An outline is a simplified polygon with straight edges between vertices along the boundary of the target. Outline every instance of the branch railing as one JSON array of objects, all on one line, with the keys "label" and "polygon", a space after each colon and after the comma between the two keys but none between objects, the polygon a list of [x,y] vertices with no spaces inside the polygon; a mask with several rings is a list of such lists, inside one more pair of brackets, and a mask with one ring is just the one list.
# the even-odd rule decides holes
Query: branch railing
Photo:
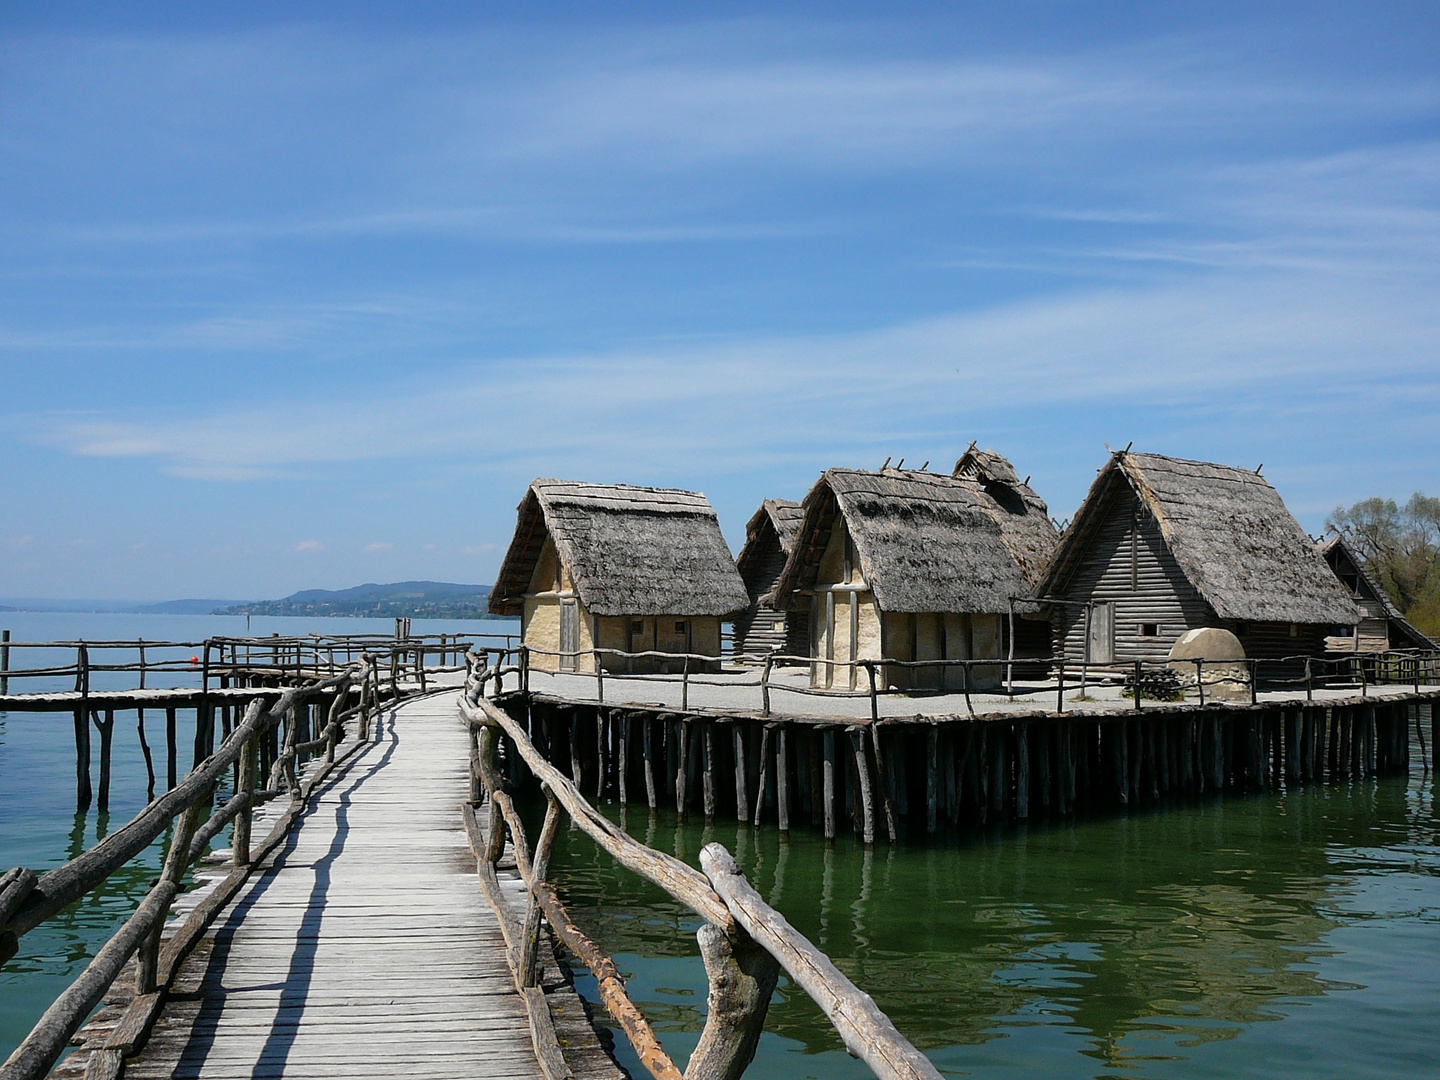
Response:
[{"label": "branch railing", "polygon": [[[220,745],[174,787],[147,805],[135,818],[71,861],[42,875],[18,866],[0,877],[0,965],[16,955],[22,937],[100,885],[145,850],[168,828],[171,833],[160,876],[129,918],[96,953],[87,967],[56,999],[0,1069],[0,1080],[36,1080],[46,1074],[129,961],[135,956],[135,997],[87,1065],[86,1077],[119,1077],[125,1059],[143,1046],[184,960],[256,866],[276,848],[335,764],[369,743],[371,717],[379,713],[383,698],[371,657],[362,656],[334,675],[289,686],[267,706],[264,695],[250,699],[242,719]],[[211,841],[232,822],[231,871],[189,914],[170,938],[162,939],[165,918],[189,868],[204,856]],[[255,808],[285,794],[290,801],[268,835],[258,844],[251,842]],[[300,740],[300,710],[315,700],[330,702],[325,725],[314,739]],[[257,768],[262,741],[276,728],[283,730],[283,749],[264,778]],[[232,769],[236,778],[233,796],[217,809],[212,805],[217,788]],[[323,754],[323,760],[302,782],[297,765],[306,754]],[[356,737],[343,755],[337,754],[347,722],[356,721]]]},{"label": "branch railing", "polygon": [[[984,696],[1007,698],[1055,695],[1055,711],[1064,712],[1067,691],[1079,690],[1082,700],[1090,687],[1106,679],[1122,679],[1136,709],[1144,707],[1147,685],[1159,685],[1155,676],[1182,672],[1181,692],[1196,691],[1201,705],[1227,691],[1256,703],[1260,689],[1304,691],[1308,701],[1318,689],[1359,689],[1362,697],[1375,685],[1440,685],[1440,651],[1398,650],[1338,657],[1295,656],[1225,660],[1137,660],[1101,665],[1074,662],[1064,655],[1042,657],[932,658],[909,660],[882,657],[839,659],[770,653],[727,659],[747,665],[742,671],[726,673],[713,670],[723,659],[714,655],[650,650],[633,652],[606,648],[560,651],[522,644],[514,647],[481,649],[469,661],[481,679],[503,689],[505,677],[517,676],[515,689],[528,692],[533,656],[554,658],[558,669],[547,673],[595,680],[597,701],[604,704],[606,681],[681,684],[681,710],[688,710],[691,686],[758,687],[761,716],[771,715],[772,693],[853,699],[863,693],[870,698],[872,719],[878,719],[880,697],[961,694],[970,715],[975,715],[974,697]],[[772,678],[776,666],[785,663],[814,665],[865,673],[852,690],[797,685]],[[1041,686],[1017,690],[1012,672],[1015,666],[1044,667],[1051,673]],[[680,665],[681,671],[633,671],[604,666],[605,658]],[[893,677],[895,672],[939,670],[938,686],[900,686]],[[582,657],[591,660],[592,670],[559,667],[559,660],[577,664]],[[1177,700],[1164,693],[1150,693],[1152,704]],[[948,685],[947,670],[959,669],[959,686]]]},{"label": "branch railing", "polygon": [[[529,1011],[537,1055],[550,1080],[568,1075],[539,982],[536,959],[541,918],[596,978],[600,999],[655,1080],[736,1080],[752,1061],[781,968],[824,1010],[850,1053],[864,1060],[881,1080],[938,1080],[939,1074],[925,1056],[903,1037],[877,1005],[749,885],[728,851],[718,843],[708,844],[700,854],[701,871],[637,841],[586,802],[573,779],[551,764],[530,740],[526,730],[485,694],[500,682],[483,654],[474,658],[459,707],[471,730],[472,799],[463,810],[481,886],[502,927],[511,975]],[[553,884],[547,880],[550,852],[562,812],[621,865],[661,888],[704,920],[696,935],[709,984],[705,1027],[683,1073],[666,1052],[648,1021],[630,998],[613,960],[569,918]],[[539,780],[548,808],[533,851],[499,763],[501,740]],[[523,916],[510,907],[499,886],[497,867],[506,849],[507,836],[527,898]],[[488,803],[487,828],[483,830],[474,807]]]},{"label": "branch railing", "polygon": [[[93,640],[15,641],[7,629],[0,638],[0,696],[10,695],[13,681],[40,679],[49,681],[90,680],[95,676],[134,675],[131,685],[98,687],[95,690],[154,689],[156,677],[178,689],[206,689],[240,678],[293,678],[296,672],[314,678],[331,676],[367,656],[383,654],[401,676],[465,671],[464,657],[471,650],[490,641],[513,642],[513,635],[455,634],[444,633],[392,638],[381,635],[320,635],[252,637],[213,637],[198,641],[148,640]],[[33,652],[71,654],[63,663],[51,658],[29,667],[15,663]]]}]

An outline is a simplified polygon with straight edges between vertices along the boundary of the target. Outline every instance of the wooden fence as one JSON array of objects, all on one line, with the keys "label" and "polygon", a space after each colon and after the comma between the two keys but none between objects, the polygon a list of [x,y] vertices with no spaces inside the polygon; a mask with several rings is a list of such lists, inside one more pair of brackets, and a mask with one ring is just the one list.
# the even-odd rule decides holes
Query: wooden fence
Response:
[{"label": "wooden fence", "polygon": [[[538,978],[536,954],[541,917],[596,977],[601,1000],[655,1080],[736,1080],[753,1059],[780,969],[820,1005],[851,1053],[865,1061],[882,1080],[939,1080],[932,1063],[902,1036],[875,1003],[754,891],[724,846],[709,843],[700,855],[703,873],[630,837],[587,802],[572,779],[551,765],[532,743],[523,727],[485,696],[498,685],[497,669],[477,662],[461,698],[461,712],[472,727],[472,805],[463,808],[482,887],[504,930],[509,968],[528,1009],[537,1055],[550,1080],[563,1080],[568,1074]],[[706,1025],[683,1073],[664,1050],[651,1025],[629,997],[614,961],[570,920],[554,886],[547,880],[549,855],[563,813],[624,867],[653,883],[705,920],[697,935],[709,985]],[[498,754],[502,737],[541,783],[548,809],[533,849],[502,775]],[[528,896],[523,918],[513,912],[501,892],[496,867],[505,852],[507,837]],[[472,807],[488,799],[488,832],[482,832]]]},{"label": "wooden fence", "polygon": [[[103,883],[146,849],[168,828],[173,829],[160,876],[132,915],[99,950],[84,971],[60,995],[0,1069],[0,1080],[36,1080],[47,1073],[133,955],[136,959],[136,996],[102,1047],[92,1057],[85,1076],[99,1078],[120,1076],[124,1059],[144,1043],[181,964],[253,870],[278,845],[335,764],[345,723],[357,720],[358,739],[350,744],[347,755],[366,744],[369,721],[384,697],[376,675],[376,657],[362,655],[330,676],[304,681],[273,696],[252,696],[242,717],[219,746],[168,792],[148,804],[134,819],[70,862],[40,876],[17,866],[0,878],[0,965],[18,953],[21,937]],[[161,948],[165,917],[188,868],[205,854],[211,841],[233,821],[232,871],[191,913]],[[254,809],[264,801],[284,796],[290,801],[267,837],[255,845],[250,834]],[[328,702],[327,722],[314,739],[301,740],[300,709],[314,700]],[[283,731],[282,748],[267,771],[260,768],[260,749],[267,733]],[[213,807],[214,792],[229,771],[235,772],[234,795],[222,807]],[[302,785],[298,765],[311,753],[324,758]]]}]

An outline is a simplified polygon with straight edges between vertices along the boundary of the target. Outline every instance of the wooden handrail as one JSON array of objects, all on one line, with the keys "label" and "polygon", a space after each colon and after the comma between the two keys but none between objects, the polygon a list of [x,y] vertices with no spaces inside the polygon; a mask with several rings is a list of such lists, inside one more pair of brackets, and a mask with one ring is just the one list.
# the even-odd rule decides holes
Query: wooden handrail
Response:
[{"label": "wooden handrail", "polygon": [[832,961],[762,899],[745,878],[731,854],[719,843],[707,844],[700,853],[701,864],[710,881],[749,936],[774,956],[795,982],[819,1005],[841,1036],[849,1052],[865,1061],[882,1080],[940,1080],[940,1074],[923,1054],[905,1039],[872,999],[837,969]]},{"label": "wooden handrail", "polygon": [[[134,819],[78,857],[40,877],[21,867],[0,876],[0,964],[16,953],[19,937],[103,882],[152,843],[171,821],[177,822],[160,879],[122,927],[100,949],[86,968],[49,1008],[0,1069],[0,1080],[37,1080],[48,1071],[132,954],[138,953],[136,996],[119,1027],[142,1038],[163,1004],[167,990],[185,957],[259,862],[279,844],[319,784],[338,762],[334,752],[343,721],[360,715],[359,736],[347,753],[354,753],[367,744],[369,709],[379,709],[379,698],[363,656],[335,676],[286,688],[268,710],[258,694],[225,741],[164,796],[151,802]],[[299,746],[328,749],[325,757],[302,788],[292,768],[288,769],[290,805],[257,851],[249,851],[250,816],[256,803],[270,792],[255,791],[254,751],[261,735],[288,719],[287,742],[295,749],[296,706],[329,690],[336,694],[321,738]],[[210,841],[232,820],[236,823],[235,868],[191,913],[162,950],[159,933],[185,870],[203,855]],[[222,807],[200,821],[219,780],[236,761],[241,764],[240,790]],[[118,1075],[121,1056],[134,1051],[136,1045],[116,1046],[113,1039],[96,1053],[107,1057],[100,1064],[105,1075]],[[360,706],[345,707],[356,678],[360,679]]]},{"label": "wooden handrail", "polygon": [[[484,890],[505,932],[511,968],[518,987],[527,986],[529,937],[534,915],[542,912],[554,932],[594,974],[602,1002],[632,1043],[641,1061],[656,1080],[737,1080],[753,1058],[779,967],[784,967],[830,1018],[849,1050],[866,1061],[882,1080],[938,1080],[939,1072],[901,1035],[884,1013],[816,948],[758,896],[722,845],[708,844],[701,856],[704,874],[635,840],[589,805],[572,779],[553,766],[534,746],[522,726],[482,694],[491,674],[483,662],[473,665],[458,707],[477,737],[470,760],[491,800],[490,836],[483,837],[468,805],[465,817]],[[627,993],[612,960],[570,920],[553,885],[544,880],[557,806],[614,858],[706,919],[697,936],[710,985],[705,1029],[682,1076]],[[531,859],[525,831],[495,760],[497,736],[502,731],[541,785],[550,803],[536,856]],[[494,870],[504,850],[506,827],[510,831],[517,870],[530,898],[523,930],[501,892]],[[532,1012],[538,1059],[545,1065],[548,1053]]]}]

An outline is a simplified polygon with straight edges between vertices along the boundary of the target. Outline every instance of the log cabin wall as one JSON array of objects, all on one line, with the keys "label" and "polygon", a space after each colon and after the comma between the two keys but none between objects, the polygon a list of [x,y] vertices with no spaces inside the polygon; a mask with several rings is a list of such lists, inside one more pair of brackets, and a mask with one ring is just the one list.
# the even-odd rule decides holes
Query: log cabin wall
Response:
[{"label": "log cabin wall", "polygon": [[1087,661],[1085,601],[1113,603],[1114,640],[1114,664],[1130,663],[1136,660],[1164,662],[1177,639],[1192,628],[1221,625],[1215,614],[1184,575],[1165,542],[1158,525],[1128,485],[1117,485],[1105,510],[1105,520],[1057,596],[1077,603],[1058,605],[1052,616],[1057,654],[1063,654],[1067,664],[1078,665]]}]

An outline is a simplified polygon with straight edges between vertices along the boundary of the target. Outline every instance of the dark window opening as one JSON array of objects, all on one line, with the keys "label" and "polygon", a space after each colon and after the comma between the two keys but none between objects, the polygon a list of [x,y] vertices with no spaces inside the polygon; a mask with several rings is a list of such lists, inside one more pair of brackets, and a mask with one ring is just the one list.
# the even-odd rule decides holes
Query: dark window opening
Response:
[{"label": "dark window opening", "polygon": [[631,628],[632,632],[637,633],[643,632],[644,626],[643,620],[633,620],[631,623]]},{"label": "dark window opening", "polygon": [[1140,633],[1142,637],[1159,637],[1159,623],[1142,623],[1140,626]]},{"label": "dark window opening", "polygon": [[686,629],[686,623],[683,621],[677,621],[675,624],[675,631],[678,633],[683,633]]}]

